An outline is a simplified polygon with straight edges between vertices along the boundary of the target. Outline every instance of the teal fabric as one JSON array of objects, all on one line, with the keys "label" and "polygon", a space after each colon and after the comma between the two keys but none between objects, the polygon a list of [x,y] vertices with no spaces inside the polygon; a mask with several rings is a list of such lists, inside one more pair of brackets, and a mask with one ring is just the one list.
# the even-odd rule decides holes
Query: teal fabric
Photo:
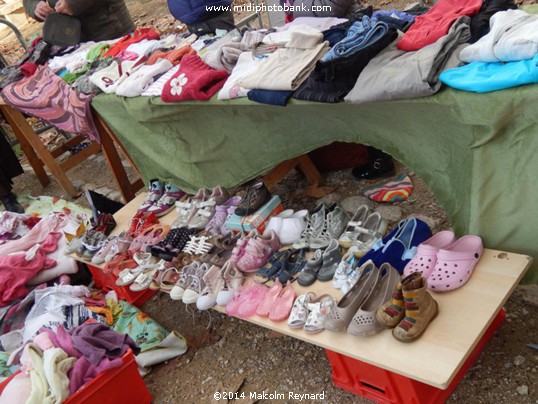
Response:
[{"label": "teal fabric", "polygon": [[142,353],[149,350],[154,349],[165,339],[169,332],[152,318],[138,308],[121,299],[118,304],[121,308],[115,316],[115,320],[112,328],[119,333],[128,334],[140,348]]},{"label": "teal fabric", "polygon": [[[93,106],[109,125],[131,155],[146,180],[153,178],[172,181],[192,193],[200,187],[234,186],[261,174],[283,161],[336,141],[368,144],[384,150],[411,168],[426,182],[448,214],[458,235],[475,234],[482,236],[486,247],[538,256],[538,243],[534,240],[538,230],[538,134],[538,84],[485,94],[468,93],[446,88],[434,96],[416,99],[355,105],[349,104],[322,104],[292,99],[286,108],[256,104],[244,99],[228,101],[190,102],[165,104],[157,97],[139,97],[126,99],[112,95],[100,95],[94,98]],[[537,283],[538,279],[538,265],[527,273],[525,281]]]}]

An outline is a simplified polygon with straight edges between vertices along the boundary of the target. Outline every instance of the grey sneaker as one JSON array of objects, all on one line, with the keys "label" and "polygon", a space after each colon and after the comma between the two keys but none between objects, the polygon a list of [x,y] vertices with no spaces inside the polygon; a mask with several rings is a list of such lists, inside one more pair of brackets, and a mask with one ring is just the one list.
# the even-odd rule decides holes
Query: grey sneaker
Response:
[{"label": "grey sneaker", "polygon": [[317,237],[313,237],[310,243],[310,249],[324,249],[328,247],[331,239],[339,239],[340,235],[344,232],[350,219],[349,215],[347,213],[339,204],[335,203],[329,208],[329,212],[327,213],[322,232]]},{"label": "grey sneaker", "polygon": [[183,268],[181,273],[180,278],[170,291],[170,296],[172,300],[182,300],[183,295],[190,284],[191,280],[191,274],[194,274],[197,269],[199,268],[200,264],[196,261],[191,264],[184,267]]},{"label": "grey sneaker", "polygon": [[323,262],[317,276],[317,280],[324,282],[332,280],[338,266],[342,258],[342,256],[337,239],[331,239],[329,245],[323,254]]},{"label": "grey sneaker", "polygon": [[310,215],[307,220],[306,228],[305,229],[298,240],[294,242],[292,247],[295,249],[302,249],[310,247],[310,242],[320,236],[324,229],[326,217],[328,210],[324,203],[318,205],[314,211]]},{"label": "grey sneaker", "polygon": [[298,277],[298,281],[299,285],[304,286],[309,286],[313,284],[316,280],[320,269],[323,263],[323,250],[316,250],[313,257],[309,260],[307,262],[305,266],[301,272]]},{"label": "grey sneaker", "polygon": [[203,263],[195,273],[190,275],[191,282],[183,294],[182,299],[183,303],[188,304],[196,303],[197,299],[205,288],[206,284],[204,276],[207,272],[209,268],[208,264]]}]

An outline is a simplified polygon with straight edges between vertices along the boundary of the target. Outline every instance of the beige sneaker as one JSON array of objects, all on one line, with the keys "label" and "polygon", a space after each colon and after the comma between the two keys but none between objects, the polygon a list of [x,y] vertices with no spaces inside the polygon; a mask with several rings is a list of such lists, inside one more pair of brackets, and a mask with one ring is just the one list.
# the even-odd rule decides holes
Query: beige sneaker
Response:
[{"label": "beige sneaker", "polygon": [[200,310],[207,310],[212,307],[216,304],[217,296],[218,291],[221,289],[224,283],[224,280],[221,275],[221,268],[213,264],[205,274],[204,277],[205,286],[201,293],[196,302],[197,308]]},{"label": "beige sneaker", "polygon": [[333,306],[332,310],[324,320],[324,325],[327,330],[334,331],[345,331],[350,323],[352,318],[358,309],[370,293],[380,275],[380,270],[370,263],[369,268],[365,268],[356,284],[341,298],[337,305]]},{"label": "beige sneaker", "polygon": [[221,275],[224,281],[221,285],[221,287],[217,294],[216,304],[222,306],[226,306],[233,296],[234,292],[243,284],[244,278],[242,274],[235,266],[234,262],[230,260],[226,262],[221,271]]}]

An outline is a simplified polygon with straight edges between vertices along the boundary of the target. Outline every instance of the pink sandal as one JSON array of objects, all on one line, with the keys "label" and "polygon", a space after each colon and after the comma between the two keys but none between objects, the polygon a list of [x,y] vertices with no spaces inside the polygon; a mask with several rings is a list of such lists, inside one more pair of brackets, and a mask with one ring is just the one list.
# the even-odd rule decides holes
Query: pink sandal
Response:
[{"label": "pink sandal", "polygon": [[285,287],[275,301],[271,309],[269,314],[269,318],[271,321],[278,322],[286,320],[289,316],[294,302],[296,297],[296,293],[290,281],[288,281]]},{"label": "pink sandal", "polygon": [[226,309],[225,310],[228,315],[233,316],[238,316],[238,311],[243,299],[243,295],[248,292],[248,288],[244,286],[240,287],[234,291],[233,295],[230,300],[226,305]]},{"label": "pink sandal", "polygon": [[447,249],[456,239],[454,233],[451,231],[441,231],[431,237],[418,245],[416,254],[414,256],[406,265],[404,269],[403,276],[405,277],[414,272],[420,272],[424,278],[428,278],[435,267],[437,259],[437,254],[441,248]]},{"label": "pink sandal", "polygon": [[483,253],[483,245],[480,237],[473,235],[467,235],[462,237],[445,249],[440,249],[437,255],[437,261],[434,269],[428,279],[428,285],[433,291],[440,292],[448,291],[456,289],[464,285],[470,278],[475,267]]},{"label": "pink sandal", "polygon": [[265,295],[269,289],[265,285],[255,284],[246,292],[238,309],[237,315],[242,318],[247,318],[252,316],[256,314],[256,310],[258,306],[264,299]]},{"label": "pink sandal", "polygon": [[264,298],[258,306],[256,310],[256,315],[263,317],[267,317],[270,313],[272,307],[277,298],[282,291],[283,287],[279,280],[278,281],[278,277],[271,288],[265,294]]}]

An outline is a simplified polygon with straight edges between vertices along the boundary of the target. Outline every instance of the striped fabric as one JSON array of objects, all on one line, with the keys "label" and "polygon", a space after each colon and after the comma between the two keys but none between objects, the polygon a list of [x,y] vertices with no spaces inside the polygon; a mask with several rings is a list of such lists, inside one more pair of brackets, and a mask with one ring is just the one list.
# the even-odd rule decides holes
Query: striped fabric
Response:
[{"label": "striped fabric", "polygon": [[406,200],[412,192],[413,186],[410,177],[404,173],[396,178],[387,182],[364,189],[364,195],[377,202],[400,202]]},{"label": "striped fabric", "polygon": [[60,129],[72,133],[85,135],[94,140],[98,140],[98,135],[91,114],[90,103],[92,96],[82,94],[73,89],[47,67],[39,66],[33,75],[22,79],[5,87],[1,94],[7,104],[27,114],[41,119]]}]

